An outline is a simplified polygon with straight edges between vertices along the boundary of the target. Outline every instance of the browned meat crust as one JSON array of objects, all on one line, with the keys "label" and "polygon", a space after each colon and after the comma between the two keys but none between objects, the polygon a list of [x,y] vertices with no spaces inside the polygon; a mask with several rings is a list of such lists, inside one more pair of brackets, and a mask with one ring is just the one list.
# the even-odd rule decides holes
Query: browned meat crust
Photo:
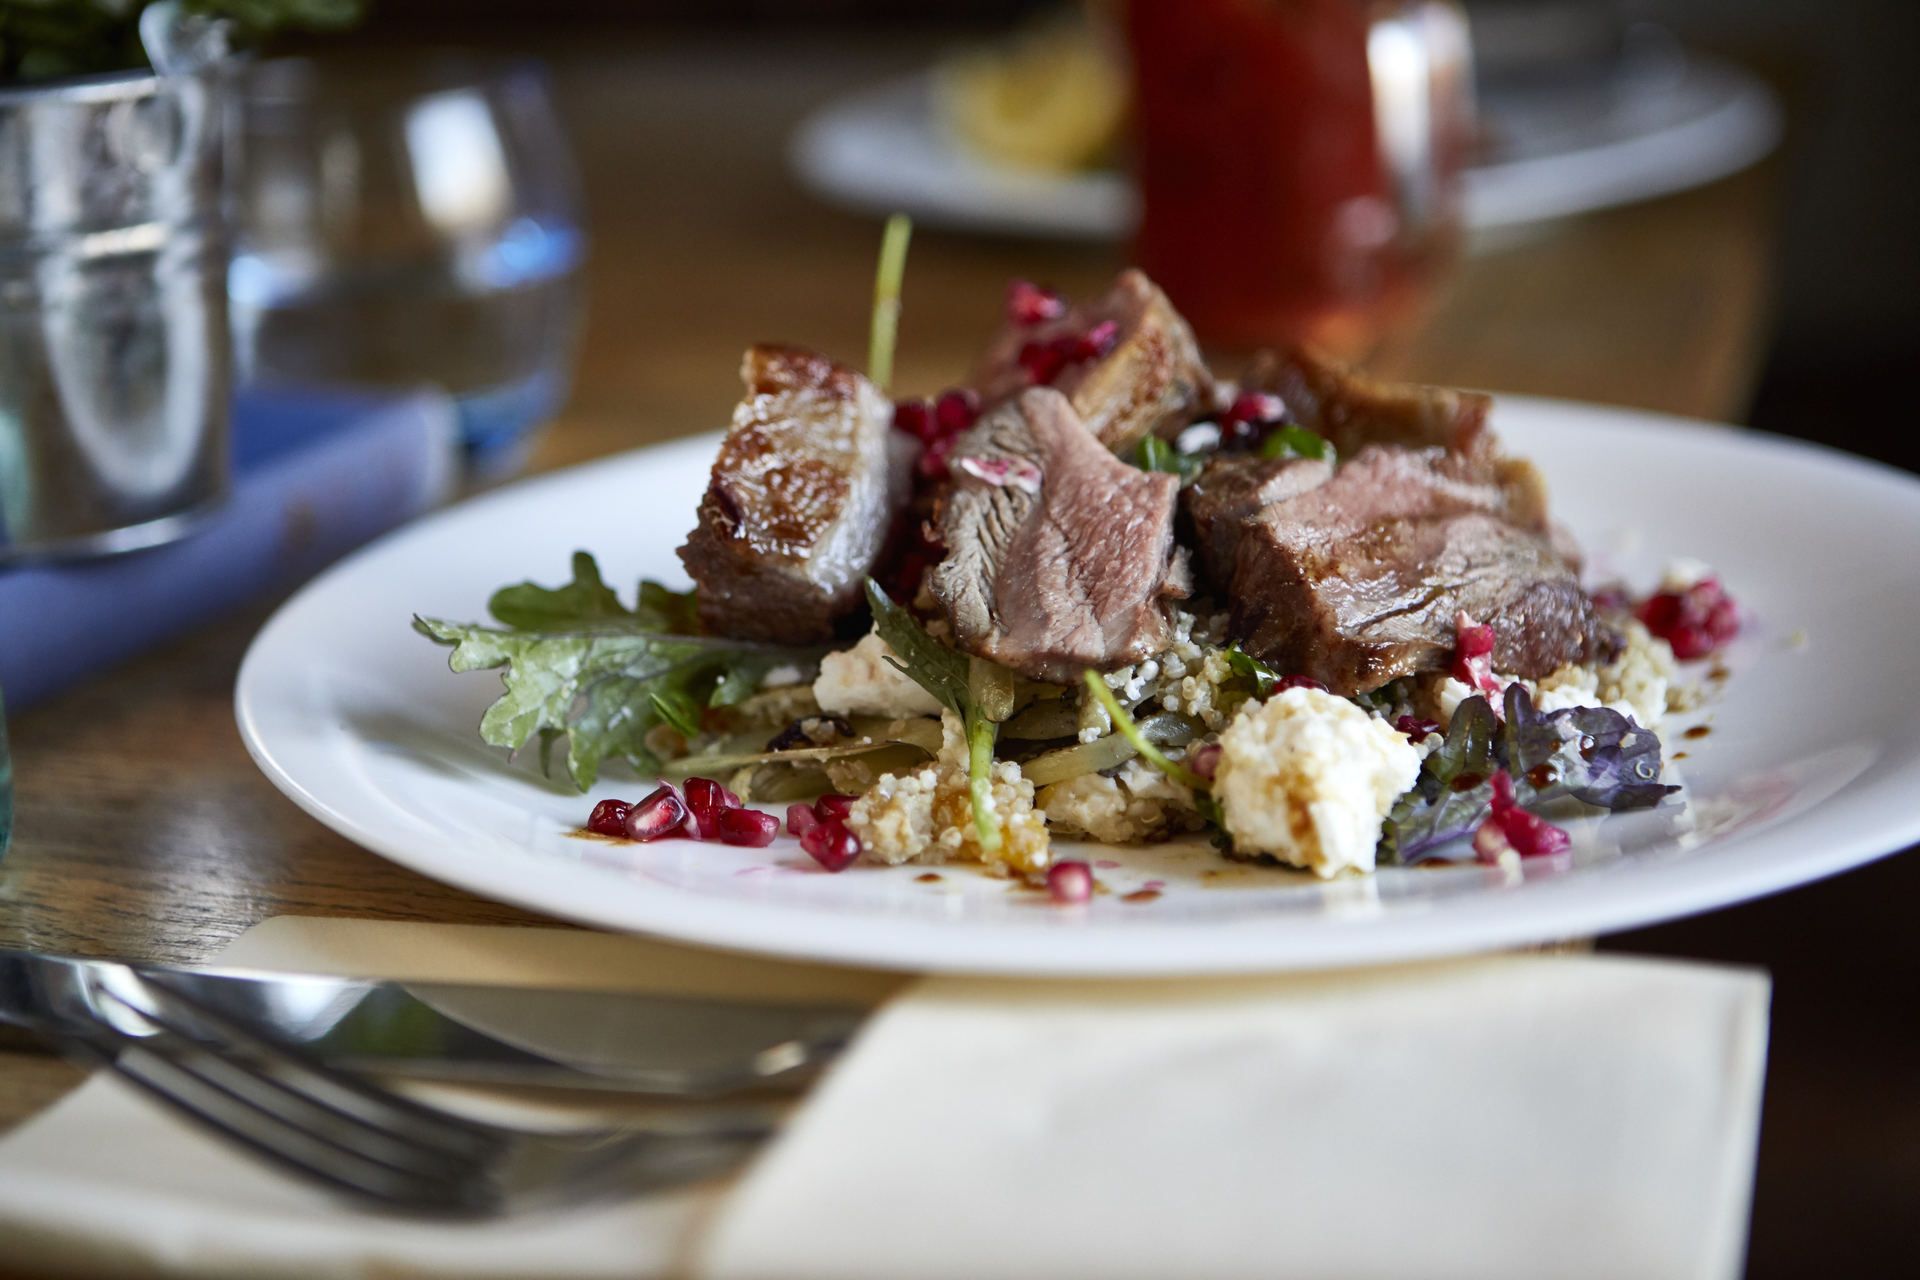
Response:
[{"label": "browned meat crust", "polygon": [[1597,639],[1592,607],[1576,576],[1542,529],[1514,521],[1533,512],[1498,483],[1474,476],[1475,460],[1440,449],[1409,450],[1369,446],[1325,483],[1262,508],[1242,529],[1231,587],[1231,630],[1255,656],[1284,672],[1308,675],[1343,696],[1368,691],[1404,674],[1445,668],[1451,660],[1460,611],[1494,627],[1496,670],[1537,677],[1584,656]]},{"label": "browned meat crust", "polygon": [[695,583],[701,624],[710,633],[775,643],[810,644],[829,640],[863,609],[863,583],[879,556],[896,513],[908,495],[913,443],[890,427],[893,406],[867,378],[819,354],[789,346],[761,345],[748,350],[741,365],[746,391],[716,460],[695,528],[679,553]]},{"label": "browned meat crust", "polygon": [[1087,333],[1109,320],[1116,325],[1115,345],[1103,359],[1068,364],[1049,384],[1067,396],[1093,436],[1113,451],[1125,453],[1150,434],[1172,436],[1211,408],[1213,383],[1190,328],[1159,288],[1137,269],[1128,269],[1096,300],[1073,305],[1062,317],[1034,325],[1009,325],[991,345],[972,382],[988,408],[1011,399],[1032,384],[1017,356],[1025,344]]},{"label": "browned meat crust", "polygon": [[1242,388],[1278,394],[1292,420],[1331,441],[1339,457],[1350,458],[1370,443],[1415,448],[1437,446],[1472,454],[1481,442],[1492,399],[1474,391],[1372,380],[1316,353],[1300,349],[1259,352],[1242,383]]},{"label": "browned meat crust", "polygon": [[1165,600],[1186,590],[1185,566],[1174,562],[1173,518],[1178,482],[1172,475],[1145,472],[1119,461],[1094,439],[1061,392],[1033,387],[986,416],[957,444],[949,466],[955,481],[941,512],[940,533],[948,555],[931,572],[927,583],[950,619],[959,648],[1001,663],[1030,678],[1068,683],[1089,667],[1109,671],[1165,649],[1171,635]]},{"label": "browned meat crust", "polygon": [[1334,473],[1331,463],[1312,459],[1264,459],[1248,454],[1216,454],[1181,495],[1181,505],[1202,575],[1211,587],[1224,592],[1234,579],[1241,536],[1249,520],[1265,507],[1324,483]]}]

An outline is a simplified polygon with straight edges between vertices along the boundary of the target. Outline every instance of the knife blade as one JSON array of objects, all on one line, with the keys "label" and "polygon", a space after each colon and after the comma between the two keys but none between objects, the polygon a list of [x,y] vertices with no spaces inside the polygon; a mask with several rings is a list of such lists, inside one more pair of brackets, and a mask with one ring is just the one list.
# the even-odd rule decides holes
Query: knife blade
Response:
[{"label": "knife blade", "polygon": [[167,998],[343,1068],[446,1082],[604,1090],[676,1096],[706,1096],[747,1088],[798,1086],[843,1048],[869,1011],[854,1005],[749,1002],[653,995],[433,983],[407,983],[230,969],[193,969],[0,950],[0,1022],[56,1039],[108,1023],[122,1032],[142,1033],[137,1009],[158,1012]]}]

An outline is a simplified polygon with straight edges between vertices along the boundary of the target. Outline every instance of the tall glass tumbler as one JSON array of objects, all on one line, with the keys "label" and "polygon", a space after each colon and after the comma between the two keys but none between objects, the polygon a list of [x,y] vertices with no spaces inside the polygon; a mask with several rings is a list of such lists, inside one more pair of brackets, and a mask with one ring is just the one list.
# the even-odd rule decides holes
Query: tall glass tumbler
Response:
[{"label": "tall glass tumbler", "polygon": [[12,775],[11,760],[6,730],[4,696],[0,690],[0,858],[4,858],[9,846],[12,824]]},{"label": "tall glass tumbler", "polygon": [[562,405],[569,389],[580,313],[584,247],[577,177],[544,70],[534,63],[443,57],[326,66],[302,61],[270,61],[251,69],[242,100],[236,212],[239,233],[228,283],[237,381],[290,386],[441,387],[455,398],[471,465],[493,475],[517,466],[534,432]]},{"label": "tall glass tumbler", "polygon": [[1235,348],[1306,341],[1350,357],[1361,355],[1382,335],[1410,322],[1456,253],[1461,227],[1460,179],[1472,132],[1471,66],[1465,18],[1451,0],[1129,0],[1124,11],[1135,82],[1137,161],[1143,202],[1136,256],[1205,340]]},{"label": "tall glass tumbler", "polygon": [[224,499],[228,480],[226,294],[227,247],[221,205],[227,70],[217,66],[189,75],[121,74],[0,88],[0,567],[14,561],[114,553],[182,537],[200,515]]}]

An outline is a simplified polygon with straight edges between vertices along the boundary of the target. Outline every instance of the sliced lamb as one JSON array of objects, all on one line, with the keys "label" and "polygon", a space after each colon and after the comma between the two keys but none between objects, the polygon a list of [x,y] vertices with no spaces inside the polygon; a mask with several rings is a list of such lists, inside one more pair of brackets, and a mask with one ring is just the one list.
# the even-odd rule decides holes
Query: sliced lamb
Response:
[{"label": "sliced lamb", "polygon": [[1334,473],[1330,463],[1313,459],[1265,459],[1249,454],[1222,454],[1213,456],[1195,480],[1181,492],[1181,508],[1189,524],[1201,574],[1212,587],[1223,592],[1233,580],[1241,534],[1247,522],[1262,508],[1322,484]]},{"label": "sliced lamb", "polygon": [[1037,680],[1071,682],[1087,667],[1109,671],[1165,649],[1171,635],[1164,599],[1184,593],[1186,574],[1174,557],[1173,519],[1178,483],[1174,475],[1141,471],[1102,449],[1065,396],[1051,388],[1031,388],[987,415],[957,442],[949,468],[954,482],[941,511],[940,534],[948,554],[929,574],[928,585],[951,621],[957,646]]},{"label": "sliced lamb", "polygon": [[1537,677],[1587,655],[1599,639],[1591,604],[1572,570],[1542,530],[1513,522],[1515,499],[1499,485],[1462,478],[1460,456],[1440,449],[1407,450],[1366,447],[1325,483],[1262,508],[1242,529],[1230,593],[1233,633],[1253,655],[1284,673],[1311,676],[1343,696],[1368,691],[1402,675],[1447,667],[1455,644],[1457,616],[1463,611],[1494,627],[1496,670]]},{"label": "sliced lamb", "polygon": [[988,408],[1004,402],[1033,385],[1049,385],[1068,397],[1088,429],[1108,448],[1126,455],[1148,434],[1173,435],[1212,407],[1212,379],[1190,328],[1158,287],[1136,268],[1123,271],[1102,298],[1068,307],[1058,316],[1024,322],[1014,317],[989,349],[972,382]]},{"label": "sliced lamb", "polygon": [[1487,395],[1448,388],[1374,380],[1303,349],[1259,352],[1241,384],[1243,391],[1265,391],[1279,396],[1291,420],[1330,440],[1340,458],[1350,458],[1370,443],[1417,448],[1440,446],[1466,453],[1474,452],[1482,439],[1492,400]]},{"label": "sliced lamb", "polygon": [[712,469],[696,527],[678,553],[696,584],[700,620],[709,633],[770,642],[809,644],[830,640],[863,610],[863,585],[909,492],[914,443],[891,429],[892,404],[867,378],[819,354],[789,346],[761,345],[747,351],[741,368],[746,391]]}]

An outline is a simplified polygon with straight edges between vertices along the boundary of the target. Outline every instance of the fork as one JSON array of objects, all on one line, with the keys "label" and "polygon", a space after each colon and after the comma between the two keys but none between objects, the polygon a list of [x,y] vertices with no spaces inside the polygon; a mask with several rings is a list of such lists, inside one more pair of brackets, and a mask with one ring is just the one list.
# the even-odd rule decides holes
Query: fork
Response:
[{"label": "fork", "polygon": [[264,1037],[179,993],[149,982],[140,1003],[101,987],[119,1007],[81,1024],[42,1029],[82,1057],[121,1076],[171,1108],[290,1172],[385,1211],[455,1218],[479,1218],[662,1189],[722,1173],[737,1166],[774,1131],[774,1116],[766,1109],[742,1108],[654,1119],[632,1126],[585,1131],[541,1132],[488,1123],[433,1108],[326,1065]]}]

